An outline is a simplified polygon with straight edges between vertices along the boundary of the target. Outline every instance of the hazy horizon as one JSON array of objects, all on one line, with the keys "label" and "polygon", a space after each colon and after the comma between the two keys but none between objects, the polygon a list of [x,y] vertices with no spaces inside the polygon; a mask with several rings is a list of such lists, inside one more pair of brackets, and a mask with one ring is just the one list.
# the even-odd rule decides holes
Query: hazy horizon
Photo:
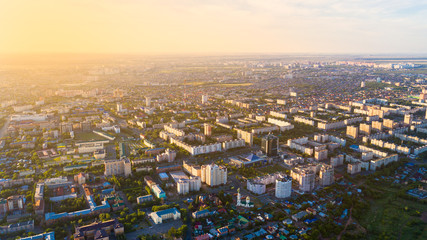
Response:
[{"label": "hazy horizon", "polygon": [[174,1],[170,0],[153,2],[129,0],[121,1],[95,1],[89,0],[61,1],[45,0],[37,1],[22,0],[18,1],[0,1],[0,29],[2,33],[0,40],[0,54],[66,53],[174,55],[189,54],[193,55],[284,54],[335,54],[366,55],[396,54],[400,55],[427,54],[427,18],[427,3],[418,1],[386,1],[382,0],[366,1],[307,0],[298,2],[273,0],[265,1],[242,0],[230,1],[198,1],[192,0]]}]

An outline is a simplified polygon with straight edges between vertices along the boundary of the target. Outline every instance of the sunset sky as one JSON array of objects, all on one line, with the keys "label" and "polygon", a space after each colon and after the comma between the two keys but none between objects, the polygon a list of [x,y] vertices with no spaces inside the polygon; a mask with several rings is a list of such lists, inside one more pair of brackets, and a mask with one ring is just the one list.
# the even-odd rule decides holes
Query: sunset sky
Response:
[{"label": "sunset sky", "polygon": [[334,53],[427,53],[427,0],[367,0],[363,1],[349,0],[167,0],[38,0],[0,0],[0,53]]}]

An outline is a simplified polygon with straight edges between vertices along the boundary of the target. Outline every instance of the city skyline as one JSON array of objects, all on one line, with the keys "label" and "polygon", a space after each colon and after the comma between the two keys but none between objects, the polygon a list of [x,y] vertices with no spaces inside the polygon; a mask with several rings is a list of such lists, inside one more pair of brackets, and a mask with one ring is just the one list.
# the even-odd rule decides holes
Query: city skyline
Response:
[{"label": "city skyline", "polygon": [[0,28],[4,36],[0,39],[0,54],[11,53],[134,53],[157,54],[215,54],[276,53],[293,54],[301,53],[328,54],[419,54],[427,53],[427,47],[421,44],[427,40],[427,21],[424,17],[427,13],[427,3],[418,1],[335,1],[331,0],[294,2],[290,1],[198,1],[193,0],[152,2],[146,1],[72,1],[60,2],[48,0],[35,1],[0,1]]}]

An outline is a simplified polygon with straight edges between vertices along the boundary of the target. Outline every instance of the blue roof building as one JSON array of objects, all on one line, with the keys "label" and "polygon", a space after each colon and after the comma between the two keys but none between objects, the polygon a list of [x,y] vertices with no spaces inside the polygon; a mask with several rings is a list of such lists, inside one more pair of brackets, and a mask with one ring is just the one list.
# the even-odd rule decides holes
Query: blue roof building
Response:
[{"label": "blue roof building", "polygon": [[172,208],[168,209],[150,213],[150,216],[155,224],[159,224],[163,222],[164,220],[171,219],[177,220],[178,219],[181,217],[181,213],[175,208]]},{"label": "blue roof building", "polygon": [[17,240],[55,240],[54,232],[47,232],[49,233],[44,233],[37,235],[29,237],[21,238]]}]

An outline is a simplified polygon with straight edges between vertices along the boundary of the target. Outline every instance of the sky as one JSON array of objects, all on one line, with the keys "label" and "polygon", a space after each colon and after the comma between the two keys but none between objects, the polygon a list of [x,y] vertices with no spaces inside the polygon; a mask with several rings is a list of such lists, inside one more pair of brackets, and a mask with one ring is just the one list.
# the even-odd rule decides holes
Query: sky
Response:
[{"label": "sky", "polygon": [[364,54],[427,54],[427,0],[189,0],[4,0],[0,0],[0,53],[148,53],[153,54],[218,53],[273,53]]}]

